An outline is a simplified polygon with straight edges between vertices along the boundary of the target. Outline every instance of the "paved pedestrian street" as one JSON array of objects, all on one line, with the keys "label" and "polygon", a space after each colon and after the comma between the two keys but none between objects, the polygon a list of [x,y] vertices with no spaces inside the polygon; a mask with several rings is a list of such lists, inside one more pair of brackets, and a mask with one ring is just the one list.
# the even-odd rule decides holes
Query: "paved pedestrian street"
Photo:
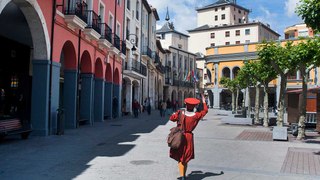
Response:
[{"label": "paved pedestrian street", "polygon": [[[0,144],[0,180],[24,179],[29,180],[58,179],[77,179],[81,180],[94,179],[121,180],[125,179],[134,180],[176,180],[179,174],[176,162],[168,157],[168,148],[166,142],[166,136],[174,123],[168,121],[168,117],[161,118],[158,111],[153,111],[151,115],[140,114],[139,118],[127,117],[116,120],[108,120],[104,122],[96,123],[92,126],[82,126],[78,129],[66,130],[64,135],[60,136],[37,137],[32,136],[26,141],[14,136],[7,137]],[[211,179],[267,179],[286,179],[290,180],[301,179],[320,179],[320,147],[316,137],[312,141],[300,142],[295,140],[285,141],[272,141],[272,134],[270,128],[264,128],[260,126],[229,125],[221,123],[221,119],[228,112],[210,109],[208,114],[199,124],[195,131],[195,159],[189,162],[187,173],[190,180]]]}]

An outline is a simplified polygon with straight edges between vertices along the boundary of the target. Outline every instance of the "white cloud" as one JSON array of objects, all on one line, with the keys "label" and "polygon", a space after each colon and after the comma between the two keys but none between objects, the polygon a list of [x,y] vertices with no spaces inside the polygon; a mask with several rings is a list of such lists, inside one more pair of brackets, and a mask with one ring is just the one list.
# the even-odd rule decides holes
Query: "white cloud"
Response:
[{"label": "white cloud", "polygon": [[200,2],[196,0],[180,0],[176,1],[168,0],[148,0],[149,4],[156,8],[159,14],[160,18],[160,22],[158,22],[158,25],[162,26],[163,25],[165,20],[164,20],[167,8],[168,6],[169,10],[170,20],[174,23],[175,29],[183,33],[187,33],[187,29],[188,30],[196,28],[196,10],[194,10],[198,7],[201,7],[210,3],[210,1],[209,0],[205,0]]},{"label": "white cloud", "polygon": [[297,5],[299,2],[299,0],[286,0],[285,4],[285,8],[286,14],[288,17],[291,17],[295,15],[295,10],[297,6]]}]

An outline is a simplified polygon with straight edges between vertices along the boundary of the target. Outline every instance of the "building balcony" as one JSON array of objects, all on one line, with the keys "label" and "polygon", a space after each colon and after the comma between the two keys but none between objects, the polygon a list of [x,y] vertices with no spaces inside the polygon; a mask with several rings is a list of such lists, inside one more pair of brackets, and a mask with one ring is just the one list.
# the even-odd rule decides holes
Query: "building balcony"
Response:
[{"label": "building balcony", "polygon": [[151,49],[147,46],[144,46],[142,49],[142,53],[141,51],[142,58],[143,58],[147,61],[152,60],[152,53]]},{"label": "building balcony", "polygon": [[173,86],[176,86],[190,88],[194,88],[195,87],[194,83],[193,83],[189,81],[185,81],[174,79],[173,82]]},{"label": "building balcony", "polygon": [[88,7],[86,3],[79,0],[69,0],[65,2],[64,11],[65,17],[64,15],[66,24],[67,22],[68,27],[74,30],[77,29],[85,29],[86,26],[87,28],[88,18],[87,7]]},{"label": "building balcony", "polygon": [[109,52],[113,55],[119,55],[120,53],[121,48],[120,50],[121,42],[120,37],[115,34],[113,34],[113,44],[110,48],[110,51]]},{"label": "building balcony", "polygon": [[112,44],[112,31],[110,27],[105,23],[100,23],[101,31],[101,36],[99,40],[98,39],[98,43],[101,47],[108,48],[108,49],[111,48]]},{"label": "building balcony", "polygon": [[89,37],[94,40],[99,40],[99,39],[101,36],[101,28],[100,23],[101,25],[101,20],[99,16],[92,10],[87,10],[88,18],[88,24],[84,31],[84,35],[85,34]]},{"label": "building balcony", "polygon": [[165,74],[166,70],[164,66],[163,66],[161,62],[157,62],[159,63],[155,63],[156,65],[157,70],[161,73],[164,74]]},{"label": "building balcony", "polygon": [[124,63],[124,68],[123,66],[124,72],[122,72],[126,75],[139,79],[146,78],[147,73],[147,69],[145,65],[135,60],[131,62],[131,64],[127,62]]}]

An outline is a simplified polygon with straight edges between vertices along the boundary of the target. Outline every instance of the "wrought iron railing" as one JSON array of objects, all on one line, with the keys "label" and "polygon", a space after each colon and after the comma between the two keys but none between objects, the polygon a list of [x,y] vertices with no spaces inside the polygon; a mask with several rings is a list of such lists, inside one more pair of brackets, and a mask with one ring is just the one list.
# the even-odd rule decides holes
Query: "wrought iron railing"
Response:
[{"label": "wrought iron railing", "polygon": [[145,76],[147,75],[147,69],[145,65],[135,60],[133,62],[132,60],[131,68],[128,64],[128,62],[125,62],[125,66],[124,69],[127,70],[131,70],[141,74]]},{"label": "wrought iron railing", "polygon": [[125,55],[126,55],[126,41],[121,41],[121,53]]},{"label": "wrought iron railing", "polygon": [[119,50],[121,50],[120,47],[120,37],[115,34],[114,35],[114,41],[113,45]]},{"label": "wrought iron railing", "polygon": [[88,5],[80,0],[67,0],[69,1],[65,2],[65,6],[64,9],[65,15],[75,15],[77,16],[86,23],[88,22],[88,15],[87,11]]},{"label": "wrought iron railing", "polygon": [[88,16],[88,23],[87,28],[91,28],[93,29],[100,34],[101,34],[101,28],[100,23],[101,25],[101,19],[99,15],[98,17],[98,13],[97,15],[93,10],[87,10]]},{"label": "wrought iron railing", "polygon": [[152,57],[152,53],[151,49],[147,46],[144,46],[142,49],[142,55],[146,55],[150,57],[151,59]]},{"label": "wrought iron railing", "polygon": [[111,44],[112,42],[112,29],[105,23],[100,23],[101,29],[101,39],[105,39],[109,41]]}]

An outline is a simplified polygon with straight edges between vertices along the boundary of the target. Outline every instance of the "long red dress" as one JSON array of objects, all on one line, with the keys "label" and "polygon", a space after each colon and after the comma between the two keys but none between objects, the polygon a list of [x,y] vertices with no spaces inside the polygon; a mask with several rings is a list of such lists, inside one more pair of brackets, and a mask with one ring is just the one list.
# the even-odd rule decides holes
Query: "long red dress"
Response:
[{"label": "long red dress", "polygon": [[[194,153],[194,145],[193,134],[192,132],[196,127],[200,119],[201,119],[207,114],[208,110],[206,103],[203,103],[203,110],[199,112],[189,112],[185,111],[185,116],[182,112],[181,116],[181,120],[180,121],[185,117],[184,121],[185,121],[184,125],[185,129],[185,134],[184,132],[185,137],[186,137],[184,142],[182,144],[179,149],[170,149],[170,157],[174,159],[179,162],[188,163],[192,158],[193,160],[195,156]],[[178,115],[180,110],[177,111],[177,112],[172,115],[171,114],[170,120],[176,122],[178,119]]]}]

